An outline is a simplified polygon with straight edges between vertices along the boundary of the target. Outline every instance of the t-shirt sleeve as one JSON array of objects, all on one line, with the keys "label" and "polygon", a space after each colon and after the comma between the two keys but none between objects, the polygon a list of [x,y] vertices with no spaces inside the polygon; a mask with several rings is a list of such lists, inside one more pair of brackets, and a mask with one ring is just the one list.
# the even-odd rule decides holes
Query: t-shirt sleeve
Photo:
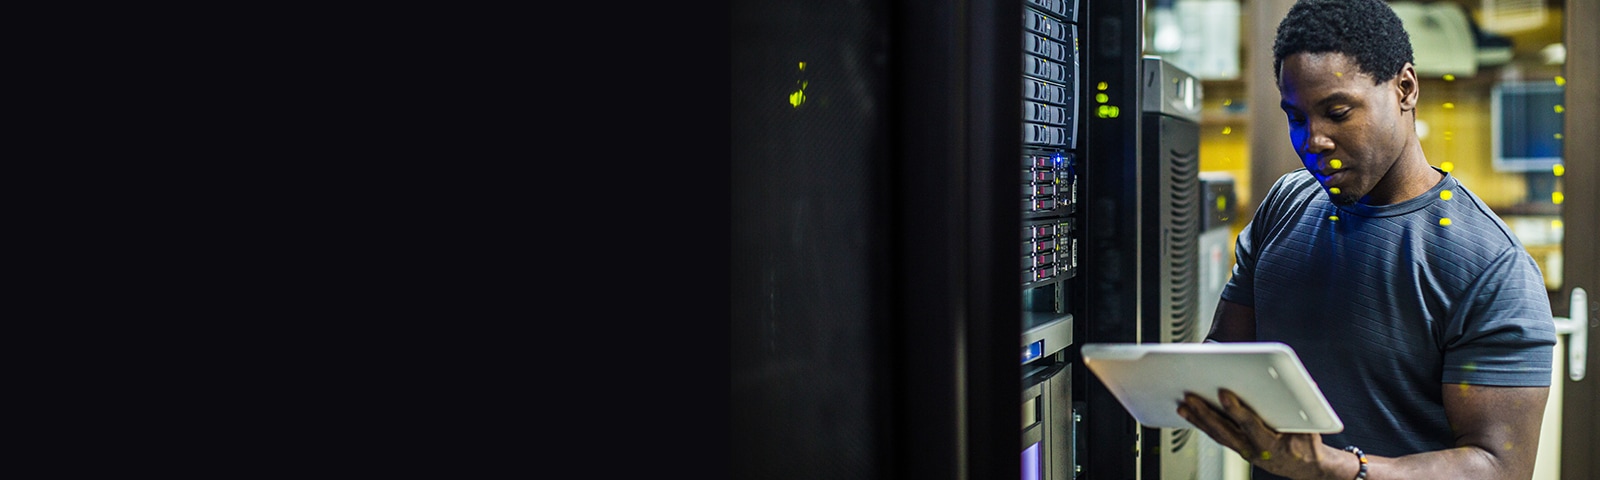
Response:
[{"label": "t-shirt sleeve", "polygon": [[1254,307],[1253,276],[1256,252],[1252,238],[1252,231],[1255,224],[1254,220],[1242,229],[1236,240],[1235,253],[1236,261],[1232,268],[1232,273],[1230,278],[1224,286],[1220,295],[1223,300],[1237,304]]},{"label": "t-shirt sleeve", "polygon": [[1277,213],[1277,205],[1286,194],[1288,174],[1276,180],[1268,190],[1261,203],[1254,212],[1252,220],[1244,227],[1236,238],[1235,253],[1236,260],[1230,278],[1223,287],[1220,298],[1229,302],[1254,308],[1253,272],[1256,264],[1256,257],[1263,234],[1271,229],[1269,225]]},{"label": "t-shirt sleeve", "polygon": [[1514,245],[1499,255],[1472,287],[1469,303],[1451,316],[1444,340],[1444,360],[1442,382],[1497,386],[1549,386],[1551,381],[1553,349],[1556,342],[1553,318],[1541,272],[1531,256],[1519,245]]}]

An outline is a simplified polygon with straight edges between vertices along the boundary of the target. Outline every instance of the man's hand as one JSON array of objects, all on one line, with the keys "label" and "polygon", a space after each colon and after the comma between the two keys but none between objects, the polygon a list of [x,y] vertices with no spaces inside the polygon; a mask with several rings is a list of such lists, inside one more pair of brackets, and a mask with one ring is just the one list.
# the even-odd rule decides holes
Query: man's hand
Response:
[{"label": "man's hand", "polygon": [[1218,392],[1220,407],[1212,405],[1200,396],[1190,392],[1179,402],[1177,413],[1220,444],[1237,452],[1251,464],[1278,475],[1299,479],[1312,479],[1330,477],[1335,472],[1327,472],[1322,464],[1331,456],[1351,455],[1323,445],[1320,434],[1280,433],[1265,425],[1261,419],[1231,391],[1223,389]]}]

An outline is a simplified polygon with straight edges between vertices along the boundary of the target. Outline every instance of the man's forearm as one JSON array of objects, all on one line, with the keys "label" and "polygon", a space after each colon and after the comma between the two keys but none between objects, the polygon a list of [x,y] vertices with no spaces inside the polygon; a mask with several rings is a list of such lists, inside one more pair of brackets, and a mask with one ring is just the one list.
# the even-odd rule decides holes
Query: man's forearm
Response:
[{"label": "man's forearm", "polygon": [[[1532,476],[1532,462],[1502,458],[1483,448],[1472,446],[1463,446],[1449,449],[1414,454],[1393,458],[1365,454],[1368,461],[1367,480],[1439,479],[1526,479]],[[1320,480],[1351,480],[1355,478],[1360,466],[1356,454],[1325,445],[1318,455],[1324,475]],[[1510,445],[1504,450],[1519,451],[1525,448],[1530,452],[1537,452],[1537,440],[1531,445]]]}]

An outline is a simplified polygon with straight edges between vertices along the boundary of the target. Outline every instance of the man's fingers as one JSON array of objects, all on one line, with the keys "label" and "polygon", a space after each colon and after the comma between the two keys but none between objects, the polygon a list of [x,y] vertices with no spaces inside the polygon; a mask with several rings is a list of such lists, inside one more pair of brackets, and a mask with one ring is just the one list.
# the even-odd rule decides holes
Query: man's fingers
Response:
[{"label": "man's fingers", "polygon": [[1202,398],[1191,393],[1185,396],[1184,400],[1179,402],[1178,413],[1197,428],[1201,430],[1218,443],[1233,450],[1243,453],[1254,449],[1231,419],[1226,416]]},{"label": "man's fingers", "polygon": [[1225,389],[1220,389],[1218,397],[1224,411],[1235,423],[1242,434],[1255,445],[1271,445],[1275,443],[1277,432],[1264,424],[1260,417],[1234,393]]}]

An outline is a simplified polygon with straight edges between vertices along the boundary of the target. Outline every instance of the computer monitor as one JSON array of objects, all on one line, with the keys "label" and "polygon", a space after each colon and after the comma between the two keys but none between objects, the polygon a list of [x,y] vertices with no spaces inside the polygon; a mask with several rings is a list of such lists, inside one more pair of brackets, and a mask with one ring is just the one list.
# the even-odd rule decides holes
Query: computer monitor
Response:
[{"label": "computer monitor", "polygon": [[1554,165],[1562,161],[1563,88],[1554,81],[1533,82],[1503,82],[1493,87],[1491,108],[1493,168],[1501,172],[1550,172]]}]

